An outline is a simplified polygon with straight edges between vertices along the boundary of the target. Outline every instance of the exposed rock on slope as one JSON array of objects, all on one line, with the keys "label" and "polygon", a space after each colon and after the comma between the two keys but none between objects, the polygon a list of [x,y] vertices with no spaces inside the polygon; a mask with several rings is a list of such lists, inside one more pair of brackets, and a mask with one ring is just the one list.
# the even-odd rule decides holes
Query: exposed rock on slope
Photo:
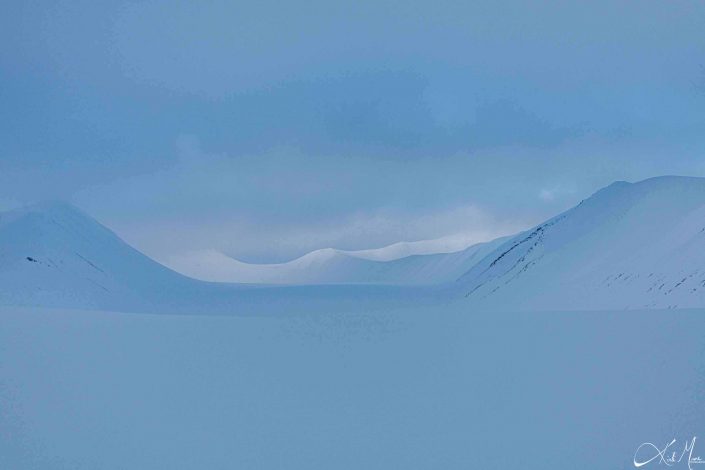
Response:
[{"label": "exposed rock on slope", "polygon": [[617,182],[599,191],[573,208],[505,242],[462,276],[458,283],[471,303],[476,306],[505,309],[603,309],[705,307],[705,178],[659,177],[636,183]]}]

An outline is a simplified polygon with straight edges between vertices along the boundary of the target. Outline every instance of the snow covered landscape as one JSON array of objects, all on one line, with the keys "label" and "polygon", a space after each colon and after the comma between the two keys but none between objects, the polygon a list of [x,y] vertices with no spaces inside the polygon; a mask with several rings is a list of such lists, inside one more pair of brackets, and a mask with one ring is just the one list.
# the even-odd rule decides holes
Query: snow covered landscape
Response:
[{"label": "snow covered landscape", "polygon": [[[614,183],[562,214],[513,237],[450,255],[418,255],[378,263],[395,268],[355,272],[359,284],[341,285],[348,266],[329,265],[332,285],[276,286],[212,283],[187,278],[150,260],[78,209],[57,202],[16,210],[0,215],[0,436],[1,468],[184,468],[629,468],[640,441],[696,436],[705,417],[701,404],[705,315],[699,271],[705,204],[705,179],[666,177],[635,183]],[[375,285],[376,275],[412,266],[416,271],[406,285]],[[314,265],[315,277],[327,272]]]},{"label": "snow covered landscape", "polygon": [[[577,206],[519,234],[476,245],[459,252],[409,256],[383,261],[335,250],[321,250],[281,265],[248,265],[247,272],[260,282],[243,284],[198,281],[164,267],[123,242],[119,237],[83,212],[65,203],[49,203],[17,209],[0,215],[0,302],[5,305],[102,309],[122,311],[252,314],[268,309],[271,302],[305,302],[365,299],[383,302],[451,301],[486,310],[614,310],[660,308],[705,308],[705,250],[705,179],[692,177],[659,177],[635,183],[617,182],[588,197]],[[213,273],[245,275],[240,263],[232,259]]]},{"label": "snow covered landscape", "polygon": [[705,470],[705,16],[705,1],[663,1],[391,0],[289,1],[173,0],[3,0],[0,12],[0,470]]}]

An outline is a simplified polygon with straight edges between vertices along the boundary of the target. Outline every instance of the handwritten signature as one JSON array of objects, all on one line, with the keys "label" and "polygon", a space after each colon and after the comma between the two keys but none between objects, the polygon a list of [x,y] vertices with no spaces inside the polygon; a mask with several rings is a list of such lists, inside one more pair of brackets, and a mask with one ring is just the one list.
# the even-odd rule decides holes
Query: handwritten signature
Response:
[{"label": "handwritten signature", "polygon": [[693,465],[701,464],[705,464],[705,460],[693,455],[695,448],[696,436],[689,441],[685,441],[681,449],[675,438],[661,448],[654,444],[649,442],[642,443],[635,452],[633,460],[634,466],[638,468],[646,465],[657,460],[660,465],[662,463],[668,466],[673,466],[679,463],[687,464],[688,470],[693,470]]}]

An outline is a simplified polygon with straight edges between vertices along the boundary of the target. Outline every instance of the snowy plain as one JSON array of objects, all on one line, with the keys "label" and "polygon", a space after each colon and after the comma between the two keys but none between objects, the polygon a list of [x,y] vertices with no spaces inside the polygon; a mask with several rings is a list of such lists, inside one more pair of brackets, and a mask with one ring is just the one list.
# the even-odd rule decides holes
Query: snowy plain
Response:
[{"label": "snowy plain", "polygon": [[702,395],[705,312],[696,310],[607,312],[499,313],[486,314],[455,304],[439,308],[403,308],[373,313],[296,312],[265,317],[130,314],[113,312],[18,308],[0,308],[0,468],[25,469],[406,469],[632,469],[634,452],[642,442],[666,443],[675,438],[680,443],[702,434],[705,418]]}]

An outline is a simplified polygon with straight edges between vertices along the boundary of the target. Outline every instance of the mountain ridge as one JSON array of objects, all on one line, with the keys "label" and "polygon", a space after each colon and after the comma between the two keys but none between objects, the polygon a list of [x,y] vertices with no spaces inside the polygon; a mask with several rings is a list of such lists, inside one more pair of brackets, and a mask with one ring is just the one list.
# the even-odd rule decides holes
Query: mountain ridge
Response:
[{"label": "mountain ridge", "polygon": [[[341,305],[351,299],[370,303],[382,298],[392,301],[464,301],[469,309],[510,310],[597,310],[705,307],[705,178],[668,176],[653,178],[634,183],[616,182],[604,187],[574,207],[518,234],[459,254],[412,256],[392,261],[373,263],[377,270],[364,269],[357,273],[360,285],[351,285],[349,276],[337,286],[335,277],[325,279],[331,286],[263,286],[206,282],[192,279],[167,268],[129,246],[114,233],[71,205],[56,203],[37,205],[0,214],[0,304],[72,307],[136,311],[224,312],[245,311],[252,305],[290,308],[293,302],[304,309],[313,302],[324,301],[329,305]],[[417,280],[446,276],[437,288],[429,289]],[[350,275],[337,265],[324,275]],[[324,250],[318,261],[341,255],[337,252]],[[354,263],[370,263],[370,259],[354,259]],[[397,277],[390,283],[390,273]]]},{"label": "mountain ridge", "polygon": [[[705,256],[701,247],[705,245],[705,184],[705,178],[666,176],[652,178],[635,183],[616,182],[598,191],[574,207],[512,238],[487,256],[462,276],[458,282],[472,304],[483,308],[530,309],[556,309],[665,308],[705,306],[705,268]],[[691,285],[696,277],[703,285]]]},{"label": "mountain ridge", "polygon": [[402,285],[433,285],[454,281],[478,259],[498,245],[508,237],[501,237],[492,241],[474,244],[462,250],[447,253],[417,254],[386,260],[358,256],[358,252],[328,248],[316,250],[286,263],[264,264],[245,263],[215,250],[207,250],[171,258],[167,264],[174,269],[197,279],[218,282],[279,284],[379,284]]}]

